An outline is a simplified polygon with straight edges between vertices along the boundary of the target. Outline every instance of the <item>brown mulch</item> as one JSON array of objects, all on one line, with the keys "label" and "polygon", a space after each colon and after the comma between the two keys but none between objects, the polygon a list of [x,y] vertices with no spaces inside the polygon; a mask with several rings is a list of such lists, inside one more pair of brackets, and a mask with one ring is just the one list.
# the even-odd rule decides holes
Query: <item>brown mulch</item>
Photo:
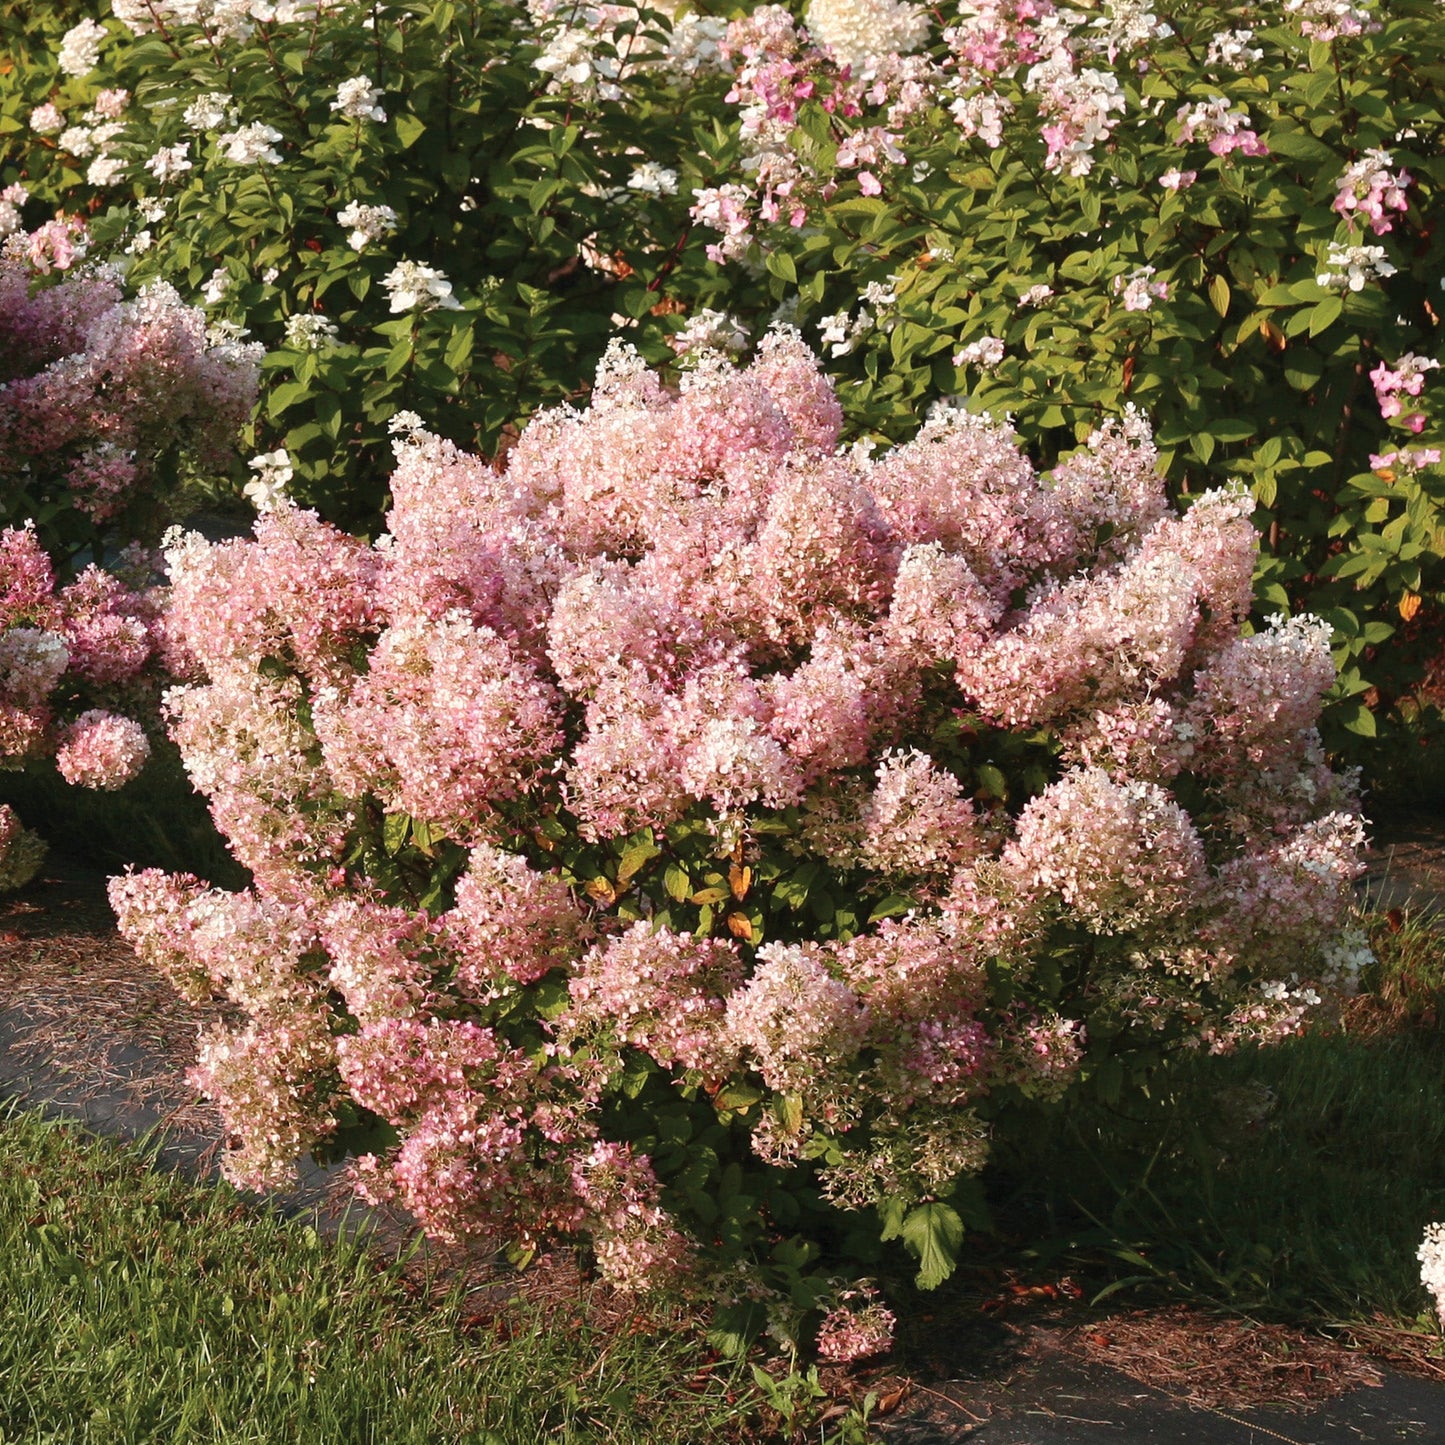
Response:
[{"label": "brown mulch", "polygon": [[[195,1057],[198,1031],[221,1016],[216,1009],[196,1009],[180,999],[164,979],[141,963],[118,936],[96,879],[75,871],[46,876],[0,906],[0,992],[9,1019],[19,1033],[11,1049],[29,1063],[46,1065],[73,1080],[79,1089],[95,1096],[119,1090],[138,1103],[167,1113],[170,1125],[185,1132],[218,1133],[218,1116],[185,1084],[185,1072]],[[125,1062],[118,1061],[119,1046],[127,1046]]]},{"label": "brown mulch", "polygon": [[1383,1375],[1371,1359],[1341,1344],[1282,1326],[1212,1316],[1185,1306],[1116,1314],[1067,1331],[1057,1341],[1063,1348],[1092,1362],[1103,1364],[1190,1405],[1213,1409],[1277,1405],[1304,1407],[1364,1386],[1381,1386]]}]

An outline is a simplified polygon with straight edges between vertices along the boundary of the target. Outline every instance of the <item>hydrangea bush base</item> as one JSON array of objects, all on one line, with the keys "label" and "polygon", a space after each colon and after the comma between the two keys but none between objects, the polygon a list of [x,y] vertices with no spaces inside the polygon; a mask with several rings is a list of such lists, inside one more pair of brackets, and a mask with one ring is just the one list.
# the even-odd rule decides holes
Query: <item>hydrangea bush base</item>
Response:
[{"label": "hydrangea bush base", "polygon": [[1333,675],[1327,626],[1304,616],[1243,636],[1257,542],[1246,495],[1211,491],[1182,513],[1167,505],[1147,425],[1133,413],[1041,476],[1002,427],[950,410],[884,455],[838,450],[841,406],[796,332],[778,331],[746,368],[704,361],[672,393],[626,349],[607,354],[588,410],[543,413],[497,471],[423,430],[400,430],[388,533],[366,545],[283,501],[257,521],[254,541],[172,540],[166,645],[187,679],[165,699],[171,732],[255,888],[223,894],[190,877],[132,873],[111,884],[123,933],[190,998],[226,997],[236,1017],[204,1040],[194,1078],[224,1111],[239,1183],[276,1185],[305,1148],[352,1152],[361,1189],[399,1197],[435,1234],[588,1237],[604,1272],[623,1287],[702,1277],[734,1312],[766,1299],[786,1321],[822,1307],[835,1343],[882,1327],[848,1328],[828,1272],[857,1273],[900,1237],[931,1286],[953,1267],[995,1123],[1022,1096],[1055,1097],[1082,1079],[1112,1095],[1172,1047],[1223,1049],[1289,1034],[1358,971],[1362,942],[1342,930],[1363,835],[1349,784],[1327,769],[1313,725]]}]

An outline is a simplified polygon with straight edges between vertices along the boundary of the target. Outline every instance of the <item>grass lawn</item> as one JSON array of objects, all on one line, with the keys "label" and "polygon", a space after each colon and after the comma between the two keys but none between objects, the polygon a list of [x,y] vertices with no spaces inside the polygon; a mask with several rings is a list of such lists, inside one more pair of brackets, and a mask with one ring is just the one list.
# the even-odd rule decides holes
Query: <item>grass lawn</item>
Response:
[{"label": "grass lawn", "polygon": [[75,1129],[13,1111],[0,1116],[0,1440],[6,1445],[126,1445],[224,1442],[228,1445],[407,1445],[407,1441],[529,1445],[545,1440],[689,1445],[738,1438],[757,1400],[739,1369],[712,1361],[680,1318],[607,1318],[580,1294],[570,1301],[504,1300],[485,1308],[456,1288],[439,1303],[399,1269],[353,1243],[324,1241],[311,1229],[250,1207],[226,1187],[199,1187],[149,1166],[145,1151],[95,1141]]}]

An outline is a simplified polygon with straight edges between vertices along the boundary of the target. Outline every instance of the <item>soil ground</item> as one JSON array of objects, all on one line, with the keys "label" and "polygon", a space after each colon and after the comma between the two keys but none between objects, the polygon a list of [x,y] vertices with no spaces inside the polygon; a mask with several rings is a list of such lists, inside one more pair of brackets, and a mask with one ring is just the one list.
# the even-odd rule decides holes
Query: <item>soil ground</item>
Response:
[{"label": "soil ground", "polygon": [[[893,1445],[1106,1445],[1341,1445],[1445,1442],[1445,1368],[1436,1379],[1403,1373],[1316,1336],[1178,1309],[1094,1315],[1078,1326],[1079,1314],[1043,1308],[934,1327],[927,1318],[904,1324],[909,1376],[883,1364],[854,1381],[880,1398],[879,1434]],[[219,1118],[184,1082],[198,1030],[211,1021],[136,961],[115,933],[100,873],[56,861],[27,889],[0,904],[0,1097],[78,1119],[99,1134],[130,1140],[155,1131],[164,1139],[159,1162],[204,1177],[215,1177],[226,1144]],[[1361,890],[1377,908],[1445,913],[1445,817],[1380,816],[1374,858]],[[340,1171],[309,1166],[295,1189],[267,1202],[287,1213],[306,1213],[324,1229],[364,1219],[391,1249],[407,1239],[403,1220],[358,1208]]]}]

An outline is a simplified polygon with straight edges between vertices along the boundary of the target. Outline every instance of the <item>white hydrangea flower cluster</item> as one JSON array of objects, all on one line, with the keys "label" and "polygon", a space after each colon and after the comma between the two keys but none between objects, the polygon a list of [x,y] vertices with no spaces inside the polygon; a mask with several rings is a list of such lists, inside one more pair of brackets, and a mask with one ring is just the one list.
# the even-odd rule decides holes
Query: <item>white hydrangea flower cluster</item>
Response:
[{"label": "white hydrangea flower cluster", "polygon": [[105,27],[93,19],[86,18],[66,32],[62,39],[56,62],[63,75],[81,77],[93,70],[98,62],[101,46],[107,36]]},{"label": "white hydrangea flower cluster", "polygon": [[387,113],[379,104],[383,91],[372,84],[370,77],[363,75],[344,80],[338,87],[336,98],[330,105],[331,110],[340,114],[341,118],[359,121],[366,120],[381,123],[387,119]]},{"label": "white hydrangea flower cluster", "polygon": [[900,0],[811,0],[805,14],[805,23],[811,35],[830,50],[840,63],[851,66],[856,74],[870,74],[885,57],[910,54],[927,43],[931,27],[931,17],[925,7]]},{"label": "white hydrangea flower cluster", "polygon": [[283,156],[274,148],[283,138],[281,131],[263,123],[251,123],[219,137],[218,142],[227,161],[236,165],[280,164]]},{"label": "white hydrangea flower cluster", "polygon": [[1432,1297],[1441,1325],[1445,1329],[1445,1223],[1436,1222],[1428,1226],[1417,1254],[1421,1267],[1420,1277],[1422,1283]]},{"label": "white hydrangea flower cluster", "polygon": [[1316,276],[1317,283],[1323,287],[1360,292],[1369,281],[1394,275],[1397,268],[1388,261],[1383,247],[1372,245],[1344,245],[1331,242],[1323,269]]},{"label": "white hydrangea flower cluster", "polygon": [[392,233],[397,229],[398,220],[396,211],[389,205],[369,205],[352,201],[338,213],[337,219],[340,224],[350,229],[348,243],[351,249],[360,252],[368,245]]},{"label": "white hydrangea flower cluster", "polygon": [[443,273],[435,268],[411,261],[400,261],[381,282],[389,297],[389,308],[392,313],[402,313],[414,310],[426,311],[436,309],[461,310],[461,303],[452,293],[452,284]]},{"label": "white hydrangea flower cluster", "polygon": [[257,474],[243,489],[243,494],[256,508],[258,512],[267,512],[275,509],[285,497],[287,484],[291,481],[294,473],[289,455],[283,448],[271,452],[259,454],[251,459],[247,465]]},{"label": "white hydrangea flower cluster", "polygon": [[338,328],[330,319],[319,313],[297,313],[287,318],[285,325],[285,338],[288,345],[300,350],[317,351],[335,343],[339,335]]}]

